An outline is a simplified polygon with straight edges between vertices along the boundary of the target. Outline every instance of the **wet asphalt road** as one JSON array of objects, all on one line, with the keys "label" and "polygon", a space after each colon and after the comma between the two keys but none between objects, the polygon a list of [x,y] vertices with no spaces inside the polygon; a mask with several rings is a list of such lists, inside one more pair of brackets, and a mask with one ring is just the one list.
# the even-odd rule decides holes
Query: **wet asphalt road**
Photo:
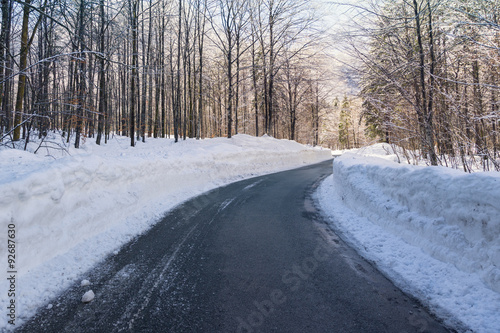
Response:
[{"label": "wet asphalt road", "polygon": [[74,286],[52,301],[53,309],[43,309],[29,322],[16,331],[23,332],[315,332],[448,332],[420,304],[400,291],[370,264],[361,258],[330,230],[315,207],[311,195],[322,179],[332,173],[331,160],[316,165],[241,181],[212,191],[186,202],[168,213],[157,225],[122,248],[118,254],[110,256],[84,276],[92,281],[91,288],[97,297],[89,304],[81,304],[81,296],[89,287],[80,287],[78,280]]}]

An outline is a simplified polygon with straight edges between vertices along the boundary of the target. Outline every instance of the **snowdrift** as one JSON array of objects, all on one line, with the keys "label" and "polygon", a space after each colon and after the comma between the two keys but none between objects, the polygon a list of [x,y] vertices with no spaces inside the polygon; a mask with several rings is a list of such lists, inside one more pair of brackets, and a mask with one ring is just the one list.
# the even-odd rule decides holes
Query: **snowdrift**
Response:
[{"label": "snowdrift", "polygon": [[[71,150],[71,156],[57,158],[40,156],[17,150],[0,150],[0,224],[5,229],[0,235],[0,242],[7,245],[7,225],[15,224],[19,292],[18,297],[18,318],[28,317],[34,310],[88,269],[97,261],[152,225],[169,209],[192,196],[234,181],[271,172],[275,172],[325,160],[331,158],[330,150],[305,146],[292,141],[275,139],[268,137],[257,138],[245,135],[238,135],[230,139],[224,138],[182,141],[174,144],[173,140],[151,139],[132,148],[127,145],[129,139],[123,138],[113,139],[107,145],[97,146],[92,142],[87,142],[81,150]],[[1,246],[0,257],[7,259],[6,246]],[[0,330],[6,326],[6,318],[1,317]],[[6,281],[1,281],[1,290],[7,291]],[[1,294],[2,308],[6,297],[6,292]]]},{"label": "snowdrift", "polygon": [[479,274],[485,285],[500,293],[500,175],[496,173],[479,173],[467,174],[460,171],[442,167],[426,167],[398,164],[388,160],[356,153],[347,153],[334,161],[334,186],[349,208],[373,222],[398,235],[410,244],[417,246],[436,259],[449,263],[466,272]]},{"label": "snowdrift", "polygon": [[334,230],[363,256],[374,264],[401,289],[417,298],[450,327],[460,332],[496,333],[500,331],[500,272],[500,176],[497,172],[468,174],[456,170],[439,167],[414,166],[396,163],[398,159],[389,145],[378,144],[352,152],[347,152],[334,160],[333,175],[325,179],[315,194],[320,206]]}]

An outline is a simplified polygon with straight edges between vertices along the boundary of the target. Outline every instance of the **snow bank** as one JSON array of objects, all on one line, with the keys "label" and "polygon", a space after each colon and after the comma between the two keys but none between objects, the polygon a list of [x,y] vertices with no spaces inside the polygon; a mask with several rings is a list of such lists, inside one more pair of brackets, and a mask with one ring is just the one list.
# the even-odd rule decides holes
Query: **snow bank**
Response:
[{"label": "snow bank", "polygon": [[[32,314],[35,309],[68,285],[99,260],[139,233],[143,232],[158,220],[166,210],[195,195],[233,181],[322,161],[332,157],[329,150],[304,146],[292,141],[275,139],[268,137],[257,138],[245,135],[238,135],[230,139],[222,138],[202,140],[187,140],[174,144],[173,140],[151,139],[132,148],[128,146],[126,138],[113,139],[108,145],[98,146],[92,142],[86,143],[82,150],[71,150],[71,156],[59,158],[45,157],[16,150],[0,150],[0,223],[4,231],[0,235],[0,243],[7,244],[7,224],[14,224],[16,231],[16,266],[18,273],[17,315],[21,320]],[[0,284],[2,308],[7,300],[7,284],[4,280]],[[6,246],[1,246],[0,258],[7,259]],[[0,316],[0,330],[6,327],[6,316]]]},{"label": "snow bank", "polygon": [[470,174],[442,167],[421,167],[394,163],[374,157],[361,156],[357,153],[347,153],[334,162],[334,184],[349,207],[374,222],[391,230],[399,235],[410,244],[417,245],[434,258],[451,263],[461,270],[478,273],[486,284],[495,291],[500,292],[500,175],[496,173],[478,173]]},{"label": "snow bank", "polygon": [[[379,144],[363,150],[345,153],[334,161],[332,183],[320,195],[323,208],[332,216],[336,227],[341,229],[361,251],[380,264],[385,272],[397,279],[413,293],[417,294],[423,301],[449,314],[479,332],[492,332],[500,330],[500,321],[497,317],[500,309],[500,174],[491,172],[468,174],[455,170],[442,167],[422,167],[395,163],[396,157],[390,154],[391,148]],[[414,248],[402,251],[403,246],[409,246]],[[409,263],[410,258],[417,262]],[[401,241],[399,246],[392,246]]]}]

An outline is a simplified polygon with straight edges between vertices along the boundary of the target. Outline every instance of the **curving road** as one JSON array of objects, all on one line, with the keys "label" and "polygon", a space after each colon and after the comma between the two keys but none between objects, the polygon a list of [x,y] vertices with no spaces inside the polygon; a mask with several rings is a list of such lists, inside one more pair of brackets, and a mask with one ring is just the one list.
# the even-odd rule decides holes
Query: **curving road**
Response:
[{"label": "curving road", "polygon": [[97,266],[88,275],[96,296],[90,304],[81,303],[81,297],[87,289],[76,284],[52,302],[54,308],[41,310],[32,320],[20,328],[20,332],[315,332],[449,332],[414,300],[403,293],[338,238],[323,221],[311,198],[312,193],[321,180],[332,172],[331,161],[315,165],[241,181],[215,190],[193,199],[168,212],[161,222]]}]

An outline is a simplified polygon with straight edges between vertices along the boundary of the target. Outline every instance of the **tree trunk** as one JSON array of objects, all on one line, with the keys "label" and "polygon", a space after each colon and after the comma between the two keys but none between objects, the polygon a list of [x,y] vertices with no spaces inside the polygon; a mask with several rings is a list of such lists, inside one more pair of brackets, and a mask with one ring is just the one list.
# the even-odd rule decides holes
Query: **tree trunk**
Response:
[{"label": "tree trunk", "polygon": [[420,84],[421,106],[417,108],[418,112],[421,112],[421,118],[423,121],[424,133],[422,133],[425,141],[425,150],[427,153],[432,165],[437,165],[437,157],[434,148],[434,142],[432,124],[432,111],[427,108],[432,105],[432,98],[427,99],[425,79],[425,55],[423,47],[422,38],[420,12],[418,7],[417,0],[413,0],[415,16],[418,48],[420,63],[419,69],[420,73]]},{"label": "tree trunk", "polygon": [[79,48],[78,69],[78,73],[77,77],[78,81],[77,94],[78,98],[76,114],[75,147],[77,150],[80,146],[80,136],[82,131],[83,121],[83,113],[85,93],[86,84],[85,79],[85,63],[86,59],[84,51],[85,50],[84,35],[84,30],[85,0],[80,0],[79,15],[79,23],[78,36]]},{"label": "tree trunk", "polygon": [[175,142],[178,142],[179,133],[178,132],[179,128],[180,114],[181,116],[180,105],[181,101],[180,97],[181,93],[181,80],[180,76],[181,76],[180,70],[181,60],[181,45],[182,23],[182,0],[179,0],[178,24],[178,28],[177,53],[177,74],[176,91],[174,111],[174,134]]},{"label": "tree trunk", "polygon": [[198,122],[196,138],[199,139],[204,137],[203,124],[203,62],[204,37],[205,33],[205,21],[206,1],[204,1],[203,6],[204,11],[200,18],[201,11],[202,10],[198,9],[198,40],[199,58],[198,97]]},{"label": "tree trunk", "polygon": [[25,72],[27,64],[28,48],[28,36],[29,20],[30,8],[31,0],[26,0],[23,9],[23,18],[21,34],[21,46],[20,50],[19,73],[17,94],[15,108],[14,126],[13,141],[19,141],[20,139],[22,118],[23,108],[23,104],[25,92],[26,82],[26,74]]},{"label": "tree trunk", "polygon": [[252,50],[251,54],[252,58],[252,77],[253,89],[254,97],[253,102],[255,117],[255,136],[258,137],[259,135],[259,125],[258,106],[257,75],[257,66],[255,56],[255,31],[256,30],[252,29]]},{"label": "tree trunk", "polygon": [[96,140],[96,144],[100,145],[103,131],[104,123],[106,116],[106,111],[105,94],[106,84],[105,61],[104,55],[105,49],[105,21],[104,4],[104,0],[99,0],[100,21],[99,48],[100,53],[99,62],[99,108],[97,135]]},{"label": "tree trunk", "polygon": [[233,92],[232,69],[232,49],[233,45],[232,44],[231,31],[226,31],[227,36],[228,40],[228,48],[226,56],[227,66],[228,93],[227,104],[226,109],[227,115],[226,113],[227,119],[227,137],[231,139],[232,119],[232,114]]},{"label": "tree trunk", "polygon": [[273,125],[275,120],[274,109],[274,92],[275,68],[275,46],[274,25],[275,23],[273,10],[274,12],[273,4],[272,0],[269,9],[269,74],[267,94],[268,96],[267,98],[268,108],[267,112],[268,116],[268,120],[267,122],[268,126],[267,133],[274,136],[273,129]]},{"label": "tree trunk", "polygon": [[131,17],[132,39],[132,58],[131,81],[130,108],[129,121],[129,133],[131,141],[131,146],[134,147],[135,145],[135,111],[137,100],[136,92],[138,63],[138,16],[137,18],[138,10],[138,0],[131,0]]},{"label": "tree trunk", "polygon": [[0,140],[2,140],[4,128],[7,132],[8,131],[10,123],[9,113],[6,107],[4,107],[7,103],[6,101],[8,84],[4,84],[4,78],[7,77],[7,63],[6,59],[10,51],[10,26],[12,9],[10,0],[1,0],[2,24],[0,34]]}]

